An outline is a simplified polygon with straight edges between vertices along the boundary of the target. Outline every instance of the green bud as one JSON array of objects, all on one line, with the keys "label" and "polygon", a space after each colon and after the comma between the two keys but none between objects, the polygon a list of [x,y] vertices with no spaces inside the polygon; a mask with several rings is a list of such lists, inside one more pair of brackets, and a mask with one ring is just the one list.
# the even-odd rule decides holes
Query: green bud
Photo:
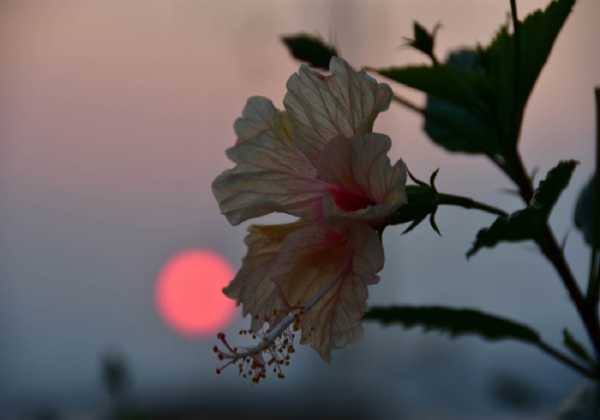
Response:
[{"label": "green bud", "polygon": [[420,185],[408,185],[406,188],[408,202],[397,210],[391,218],[389,224],[393,225],[414,222],[419,222],[429,215],[435,213],[438,205],[437,198],[437,192],[432,188],[425,184]]}]

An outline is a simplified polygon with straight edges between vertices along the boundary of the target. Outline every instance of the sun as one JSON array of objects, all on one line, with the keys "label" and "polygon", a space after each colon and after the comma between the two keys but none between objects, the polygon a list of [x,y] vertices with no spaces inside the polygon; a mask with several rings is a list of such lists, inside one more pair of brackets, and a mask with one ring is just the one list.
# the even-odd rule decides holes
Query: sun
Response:
[{"label": "sun", "polygon": [[222,293],[222,289],[230,282],[234,274],[232,269],[223,257],[211,250],[186,250],[174,256],[166,262],[158,276],[155,296],[158,312],[168,325],[185,336],[200,336],[211,335],[228,324],[232,317],[235,307],[235,302],[229,299]]}]

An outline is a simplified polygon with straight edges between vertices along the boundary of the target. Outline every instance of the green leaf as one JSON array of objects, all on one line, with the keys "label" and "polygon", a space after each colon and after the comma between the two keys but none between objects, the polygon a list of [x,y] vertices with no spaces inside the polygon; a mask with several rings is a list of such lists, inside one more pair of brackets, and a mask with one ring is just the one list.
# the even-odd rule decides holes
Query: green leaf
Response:
[{"label": "green leaf", "polygon": [[498,217],[490,227],[480,230],[472,247],[467,254],[468,259],[484,247],[493,247],[502,242],[512,242],[538,239],[546,225],[552,209],[569,182],[577,162],[572,161],[562,161],[549,172],[545,180],[541,181],[528,207],[506,216]]},{"label": "green leaf", "polygon": [[575,0],[554,0],[543,10],[538,10],[526,17],[520,26],[520,33],[518,81],[518,97],[514,100],[515,86],[515,35],[509,33],[506,25],[502,27],[490,45],[481,50],[483,67],[495,93],[496,111],[495,115],[500,127],[506,130],[507,137],[505,141],[513,141],[517,139],[512,130],[520,126],[526,104],[536,82],[549,56],[555,41],[573,7]]},{"label": "green leaf", "polygon": [[407,329],[415,327],[421,327],[427,331],[433,330],[446,333],[453,337],[461,335],[477,335],[489,340],[497,340],[512,339],[537,344],[540,340],[539,334],[531,328],[525,325],[503,318],[483,313],[479,311],[470,309],[457,309],[438,306],[393,306],[389,307],[373,307],[365,314],[364,319],[370,321],[377,321],[385,325],[392,324],[397,324]]},{"label": "green leaf", "polygon": [[304,33],[296,34],[284,36],[281,39],[288,49],[290,53],[295,59],[306,62],[314,67],[328,70],[330,59],[338,54],[334,47],[324,42],[320,37]]},{"label": "green leaf", "polygon": [[570,332],[565,328],[563,331],[563,343],[573,354],[589,364],[594,365],[594,360],[589,354],[580,342],[576,340]]}]

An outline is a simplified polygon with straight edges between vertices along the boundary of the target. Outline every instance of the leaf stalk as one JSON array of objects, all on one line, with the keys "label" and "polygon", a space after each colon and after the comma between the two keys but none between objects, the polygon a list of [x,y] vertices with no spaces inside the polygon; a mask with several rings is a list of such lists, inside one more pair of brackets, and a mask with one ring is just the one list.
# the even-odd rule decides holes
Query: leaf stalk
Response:
[{"label": "leaf stalk", "polygon": [[[597,360],[600,360],[600,324],[598,318],[596,307],[589,304],[582,292],[565,257],[562,249],[558,243],[550,226],[546,223],[543,234],[536,242],[542,253],[555,269],[575,306],[578,313],[583,323],[588,336],[593,345]],[[528,204],[533,196],[534,190],[519,153],[515,150],[511,160],[511,172],[508,174],[513,180],[519,188],[522,199]]]}]

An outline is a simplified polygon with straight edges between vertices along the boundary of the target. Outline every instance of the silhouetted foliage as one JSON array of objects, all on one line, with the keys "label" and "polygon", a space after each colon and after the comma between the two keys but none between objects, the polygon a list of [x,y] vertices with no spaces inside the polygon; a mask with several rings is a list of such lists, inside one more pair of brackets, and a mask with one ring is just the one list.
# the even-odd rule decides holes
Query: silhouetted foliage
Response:
[{"label": "silhouetted foliage", "polygon": [[415,327],[421,327],[426,331],[432,330],[446,333],[452,337],[463,335],[478,335],[489,340],[495,340],[512,339],[536,344],[539,340],[539,334],[529,327],[507,319],[483,313],[479,311],[470,309],[455,309],[438,306],[392,306],[390,307],[373,307],[364,316],[365,320],[377,321],[385,325],[394,324],[409,329]]},{"label": "silhouetted foliage", "polygon": [[281,38],[291,55],[298,60],[309,63],[311,66],[325,70],[329,70],[329,64],[331,57],[338,55],[336,48],[324,42],[320,37],[304,33],[300,34],[288,35]]},{"label": "silhouetted foliage", "polygon": [[532,200],[526,208],[505,216],[498,217],[490,227],[480,230],[472,247],[467,254],[468,258],[472,256],[484,247],[493,247],[502,242],[509,242],[538,239],[545,228],[552,209],[569,182],[577,162],[573,161],[562,161],[549,172],[545,180],[541,181]]},{"label": "silhouetted foliage", "polygon": [[489,46],[461,50],[451,53],[444,64],[429,66],[411,66],[382,68],[377,70],[380,74],[400,83],[428,94],[424,128],[434,142],[450,151],[474,154],[485,154],[498,161],[502,161],[501,157],[512,151],[518,139],[518,133],[526,104],[535,83],[551,51],[553,44],[573,6],[575,0],[555,0],[544,10],[537,11],[528,16],[521,24],[517,60],[515,35],[508,32],[507,26],[503,26]]},{"label": "silhouetted foliage", "polygon": [[437,60],[434,53],[435,43],[435,39],[437,32],[441,26],[440,24],[436,24],[430,33],[425,27],[415,20],[413,23],[413,38],[405,38],[407,45],[421,52],[431,58],[434,64],[437,64]]}]

